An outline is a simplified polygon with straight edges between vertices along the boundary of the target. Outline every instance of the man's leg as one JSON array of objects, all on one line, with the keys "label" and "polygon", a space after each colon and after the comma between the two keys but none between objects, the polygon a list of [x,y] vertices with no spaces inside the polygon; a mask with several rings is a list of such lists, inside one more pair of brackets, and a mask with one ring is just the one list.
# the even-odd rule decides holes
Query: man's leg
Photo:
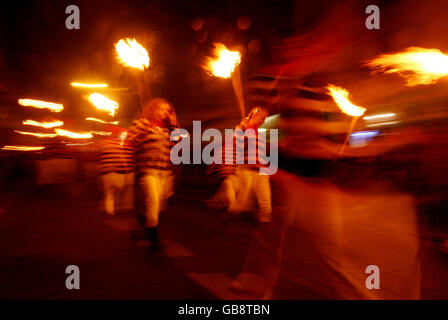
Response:
[{"label": "man's leg", "polygon": [[252,186],[253,180],[248,169],[242,168],[237,168],[236,173],[236,179],[239,185],[239,189],[235,196],[235,201],[229,205],[228,212],[232,214],[237,214],[241,212],[246,206],[247,202]]},{"label": "man's leg", "polygon": [[101,176],[102,184],[103,184],[104,200],[104,209],[106,213],[110,215],[114,215],[114,194],[115,190],[113,181],[114,178],[113,173],[109,173]]},{"label": "man's leg", "polygon": [[147,174],[142,177],[141,183],[144,190],[145,196],[145,202],[146,206],[145,211],[145,224],[144,224],[146,228],[153,228],[158,226],[158,216],[160,203],[159,176],[152,174]]},{"label": "man's leg", "polygon": [[254,181],[254,190],[257,201],[259,208],[258,214],[260,222],[270,222],[272,218],[272,210],[271,191],[269,177],[268,175],[261,175],[257,172],[255,172]]},{"label": "man's leg", "polygon": [[125,210],[130,210],[134,209],[135,205],[134,200],[135,175],[133,172],[131,173],[125,174],[124,179],[124,184],[122,196],[122,209]]}]

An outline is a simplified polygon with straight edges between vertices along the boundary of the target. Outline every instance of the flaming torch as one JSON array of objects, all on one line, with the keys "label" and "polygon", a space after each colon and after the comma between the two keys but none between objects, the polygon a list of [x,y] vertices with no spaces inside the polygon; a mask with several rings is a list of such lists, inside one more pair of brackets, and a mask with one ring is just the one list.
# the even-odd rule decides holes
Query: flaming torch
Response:
[{"label": "flaming torch", "polygon": [[407,86],[425,85],[434,83],[443,77],[448,76],[448,56],[437,49],[428,49],[415,47],[411,47],[404,50],[404,51],[392,54],[384,54],[366,63],[366,65],[374,69],[378,72],[389,73],[396,73],[405,78],[407,82]]},{"label": "flaming torch", "polygon": [[149,67],[150,59],[147,50],[134,39],[125,38],[120,40],[115,44],[115,48],[117,53],[117,58],[120,63],[127,67],[135,68],[143,71],[135,75],[137,83],[138,91],[141,107],[143,109],[144,97],[144,93],[148,91],[148,97],[145,99],[149,99],[151,95],[149,89],[145,87],[144,71]]},{"label": "flaming torch", "polygon": [[212,75],[216,77],[227,78],[231,78],[234,91],[238,102],[242,117],[244,120],[245,114],[245,106],[243,94],[241,76],[239,66],[241,62],[241,54],[237,51],[232,51],[228,50],[224,44],[220,43],[215,43],[213,52],[214,56],[207,59],[207,62],[204,68],[207,71]]},{"label": "flaming torch", "polygon": [[93,93],[89,95],[89,100],[98,110],[102,110],[107,112],[110,116],[115,116],[116,110],[118,109],[119,105],[117,102],[113,101],[98,93]]},{"label": "flaming torch", "polygon": [[366,109],[362,107],[353,104],[349,99],[349,92],[343,88],[335,86],[336,85],[328,84],[327,88],[334,101],[343,113],[348,114],[346,115],[352,116],[352,119],[347,135],[339,153],[341,156],[355,125],[359,117],[365,113]]}]

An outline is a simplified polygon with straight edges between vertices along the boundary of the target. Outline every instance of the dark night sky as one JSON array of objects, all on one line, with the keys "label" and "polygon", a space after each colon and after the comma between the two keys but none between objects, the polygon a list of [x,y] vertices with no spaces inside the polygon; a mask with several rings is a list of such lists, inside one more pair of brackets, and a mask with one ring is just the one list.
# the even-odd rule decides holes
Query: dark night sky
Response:
[{"label": "dark night sky", "polygon": [[[70,111],[73,117],[84,115],[84,109],[78,105],[86,104],[80,97],[80,92],[70,88],[69,83],[74,80],[106,82],[115,87],[128,87],[134,84],[133,73],[128,69],[122,68],[115,60],[114,44],[122,37],[134,37],[148,49],[151,59],[151,87],[154,95],[167,97],[181,108],[186,99],[193,101],[201,96],[201,101],[208,94],[212,96],[218,91],[227,90],[227,83],[218,80],[208,81],[200,65],[208,54],[214,41],[221,41],[230,47],[238,45],[246,47],[252,39],[261,41],[260,51],[256,53],[245,52],[248,56],[243,67],[243,77],[253,72],[269,59],[269,49],[272,43],[292,32],[293,26],[294,5],[289,1],[168,1],[57,1],[41,0],[37,1],[12,1],[1,4],[1,65],[2,71],[0,84],[7,97],[13,101],[19,96],[35,97],[77,106]],[[81,30],[66,30],[65,25],[65,7],[71,4],[79,5],[81,16]],[[240,16],[248,16],[252,22],[247,30],[238,29],[237,22]],[[203,27],[196,32],[190,23],[199,17],[203,20]],[[117,98],[123,104],[136,104],[133,96],[122,96]],[[205,85],[209,86],[208,90],[196,90]]]},{"label": "dark night sky", "polygon": [[[272,62],[276,52],[275,45],[285,38],[319,29],[322,20],[332,7],[341,6],[340,18],[332,29],[323,29],[322,38],[330,38],[345,32],[358,38],[349,39],[351,51],[344,55],[343,64],[348,61],[354,63],[378,53],[396,50],[410,45],[445,49],[447,19],[445,13],[438,8],[444,4],[444,0],[434,0],[430,6],[423,0],[398,1],[392,0],[375,1],[382,9],[382,28],[377,31],[369,31],[364,27],[365,7],[372,1],[362,0],[277,1],[239,0],[216,1],[202,0],[178,1],[171,0],[97,1],[80,0],[76,1],[20,0],[0,3],[0,94],[3,105],[11,105],[23,113],[23,108],[16,107],[17,98],[26,97],[64,103],[66,108],[61,117],[79,119],[87,116],[97,116],[81,92],[68,86],[71,81],[96,81],[107,82],[113,87],[135,87],[135,80],[131,70],[116,63],[114,45],[120,38],[134,37],[147,48],[151,57],[150,76],[152,95],[166,97],[174,103],[181,121],[188,122],[216,112],[215,116],[237,121],[238,113],[232,91],[230,81],[210,77],[202,70],[201,65],[209,54],[213,42],[221,41],[231,48],[239,49],[243,52],[242,75],[244,82],[261,67]],[[132,118],[137,110],[138,99],[134,94],[108,94],[112,98],[120,102],[119,117]],[[65,8],[72,3],[78,5],[81,12],[81,30],[67,30],[65,26],[66,17]],[[351,76],[344,65],[339,70],[337,64],[332,62],[323,68],[332,67],[338,81],[349,81]],[[247,16],[251,21],[250,27],[244,31],[237,27],[237,21],[242,16]],[[260,50],[247,50],[252,40],[260,40]],[[196,31],[192,27],[199,16],[203,21],[203,27]],[[355,14],[343,11],[344,3],[351,3]],[[320,45],[319,36],[315,44]],[[361,77],[369,77],[365,72]]]}]

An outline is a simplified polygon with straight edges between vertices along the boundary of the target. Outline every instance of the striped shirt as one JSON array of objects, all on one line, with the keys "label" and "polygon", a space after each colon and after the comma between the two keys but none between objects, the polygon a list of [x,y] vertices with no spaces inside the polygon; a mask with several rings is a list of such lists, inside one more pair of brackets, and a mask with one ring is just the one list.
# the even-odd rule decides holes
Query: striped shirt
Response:
[{"label": "striped shirt", "polygon": [[174,143],[170,141],[170,128],[163,128],[155,125],[146,119],[139,119],[134,121],[127,138],[130,144],[134,147],[136,156],[137,165],[139,170],[144,173],[152,169],[171,169],[173,165],[171,162],[170,155],[171,148]]},{"label": "striped shirt", "polygon": [[134,149],[130,145],[115,138],[109,138],[111,139],[106,139],[102,142],[99,157],[99,167],[101,174],[105,174],[113,172],[120,173],[130,173],[136,170],[136,165],[134,155]]},{"label": "striped shirt", "polygon": [[[236,167],[244,165],[246,168],[257,169],[266,165],[266,140],[264,135],[259,134],[257,129],[242,125],[240,125],[235,128],[232,140],[234,140],[228,145],[224,143],[221,150],[215,156],[215,162],[210,167],[210,172],[218,175],[222,179],[235,173]],[[217,163],[219,159],[221,164]]]}]

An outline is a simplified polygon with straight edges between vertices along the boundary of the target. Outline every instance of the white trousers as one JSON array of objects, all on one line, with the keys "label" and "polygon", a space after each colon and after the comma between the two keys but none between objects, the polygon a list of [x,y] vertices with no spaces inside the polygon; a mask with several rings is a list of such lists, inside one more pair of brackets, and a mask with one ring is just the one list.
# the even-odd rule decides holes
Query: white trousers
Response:
[{"label": "white trousers", "polygon": [[238,184],[238,190],[235,196],[235,201],[229,205],[228,211],[234,214],[238,213],[247,208],[251,195],[254,194],[258,205],[258,217],[261,222],[270,222],[272,212],[271,191],[269,177],[269,175],[261,175],[258,170],[253,170],[243,167],[238,167],[236,171],[236,180]]},{"label": "white trousers", "polygon": [[116,209],[121,210],[130,210],[134,208],[134,173],[123,174],[121,173],[112,172],[107,174],[102,175],[101,178],[103,184],[104,196],[104,207],[105,211],[109,214],[114,214]]},{"label": "white trousers", "polygon": [[160,211],[164,210],[167,204],[168,198],[173,195],[174,191],[173,192],[174,175],[171,170],[163,170],[153,169],[146,172],[140,181],[145,194],[145,227],[150,228],[158,226],[159,216]]}]

